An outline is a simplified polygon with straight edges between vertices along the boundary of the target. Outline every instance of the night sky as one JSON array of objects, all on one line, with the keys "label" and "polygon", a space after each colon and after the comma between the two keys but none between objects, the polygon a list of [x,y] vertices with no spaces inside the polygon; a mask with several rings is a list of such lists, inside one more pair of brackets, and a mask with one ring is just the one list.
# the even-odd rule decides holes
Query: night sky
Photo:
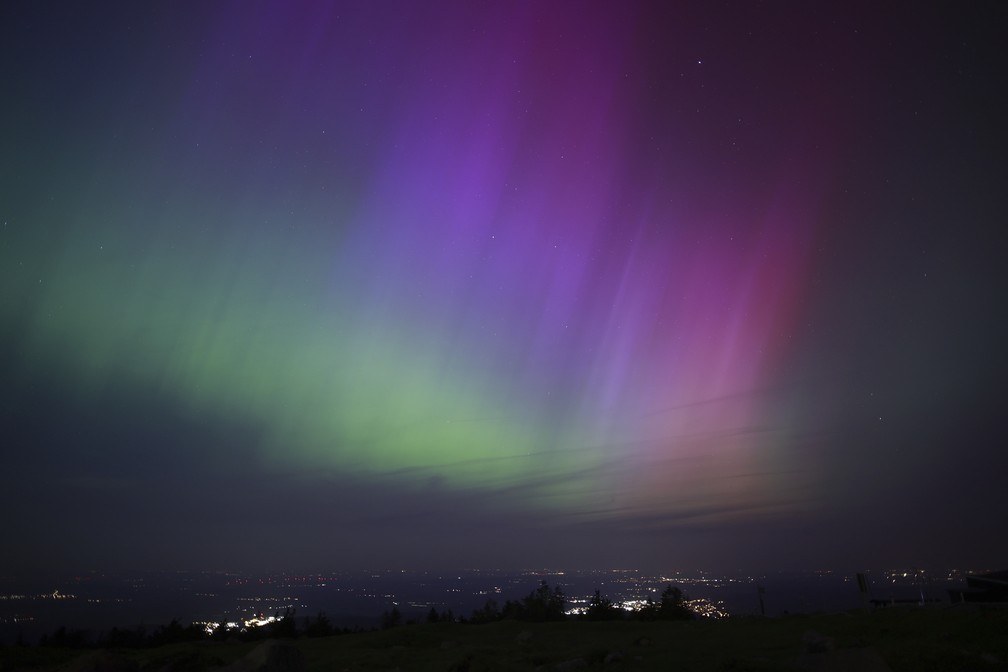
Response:
[{"label": "night sky", "polygon": [[1006,296],[1005,35],[996,4],[565,2],[4,2],[0,14],[0,478],[4,499],[2,573],[84,569],[288,569],[499,567],[773,568],[919,566],[997,567],[1008,563]]}]

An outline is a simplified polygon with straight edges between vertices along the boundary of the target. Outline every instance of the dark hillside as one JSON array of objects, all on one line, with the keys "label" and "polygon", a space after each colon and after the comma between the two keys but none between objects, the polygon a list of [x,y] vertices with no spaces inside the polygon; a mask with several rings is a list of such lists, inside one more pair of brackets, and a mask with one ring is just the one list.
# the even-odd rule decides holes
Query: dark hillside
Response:
[{"label": "dark hillside", "polygon": [[482,625],[439,623],[395,627],[387,630],[316,638],[303,637],[265,642],[193,642],[136,650],[77,650],[11,646],[0,650],[0,672],[19,670],[60,671],[109,670],[135,671],[262,670],[347,670],[492,671],[521,670],[743,670],[1008,670],[1008,609],[957,606],[940,608],[896,608],[846,614],[786,617],[777,619],[731,619],[723,621],[574,621],[531,623],[508,620]]}]

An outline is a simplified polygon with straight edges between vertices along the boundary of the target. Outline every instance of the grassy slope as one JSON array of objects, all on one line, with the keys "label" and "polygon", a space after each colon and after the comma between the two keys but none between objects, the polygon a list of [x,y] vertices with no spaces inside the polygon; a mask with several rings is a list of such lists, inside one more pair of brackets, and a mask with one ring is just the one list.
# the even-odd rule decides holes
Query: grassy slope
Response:
[{"label": "grassy slope", "polygon": [[[479,626],[443,624],[408,626],[387,631],[313,639],[301,638],[293,642],[304,654],[310,670],[468,670],[472,672],[500,670],[555,670],[558,664],[581,659],[585,669],[628,670],[787,670],[798,666],[815,669],[835,669],[841,657],[869,647],[894,670],[1008,670],[1008,609],[967,609],[953,608],[883,610],[872,613],[788,617],[779,619],[744,619],[716,622],[497,623]],[[141,668],[158,669],[171,661],[185,661],[185,669],[211,669],[247,654],[257,643],[219,643],[205,642],[118,653],[139,662]],[[0,670],[80,668],[81,651],[0,648]],[[809,630],[834,640],[836,652],[816,655],[805,654],[803,640]],[[615,651],[623,657],[607,664],[603,660]]]}]

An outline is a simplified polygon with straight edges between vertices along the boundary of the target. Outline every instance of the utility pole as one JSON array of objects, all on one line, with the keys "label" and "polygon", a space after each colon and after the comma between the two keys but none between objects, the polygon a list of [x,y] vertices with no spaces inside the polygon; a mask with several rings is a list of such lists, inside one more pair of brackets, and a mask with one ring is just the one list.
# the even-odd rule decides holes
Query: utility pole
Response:
[{"label": "utility pole", "polygon": [[868,605],[868,585],[865,574],[858,572],[856,576],[859,591],[861,595],[863,605],[866,611],[870,611]]}]

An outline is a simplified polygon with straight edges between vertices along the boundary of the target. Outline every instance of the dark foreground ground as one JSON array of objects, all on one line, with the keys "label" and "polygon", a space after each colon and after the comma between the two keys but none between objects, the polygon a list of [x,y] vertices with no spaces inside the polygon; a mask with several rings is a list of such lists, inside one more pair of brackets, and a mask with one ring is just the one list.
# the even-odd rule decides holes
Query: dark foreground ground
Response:
[{"label": "dark foreground ground", "polygon": [[308,670],[394,670],[469,671],[536,670],[543,672],[574,670],[800,670],[833,671],[1008,670],[1008,608],[963,606],[883,609],[876,612],[717,621],[669,622],[586,622],[530,623],[506,621],[483,625],[441,623],[399,627],[388,631],[268,642],[199,642],[147,649],[91,651],[14,647],[0,648],[0,670],[55,670],[78,672],[94,670],[175,672],[205,670],[296,672]]}]

